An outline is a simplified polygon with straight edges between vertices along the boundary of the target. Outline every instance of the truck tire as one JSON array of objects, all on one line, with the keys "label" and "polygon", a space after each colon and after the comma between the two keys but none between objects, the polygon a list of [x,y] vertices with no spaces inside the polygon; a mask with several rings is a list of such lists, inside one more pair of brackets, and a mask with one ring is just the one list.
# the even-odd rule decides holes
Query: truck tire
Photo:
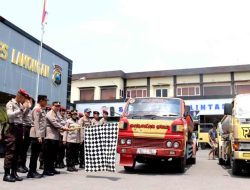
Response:
[{"label": "truck tire", "polygon": [[186,158],[184,157],[185,158],[180,158],[175,161],[177,161],[176,164],[176,168],[178,173],[184,173],[186,164]]},{"label": "truck tire", "polygon": [[128,172],[133,172],[135,167],[135,163],[136,163],[134,160],[133,166],[124,166],[125,171]]},{"label": "truck tire", "polygon": [[200,146],[202,150],[206,149],[206,144],[204,143],[200,143]]},{"label": "truck tire", "polygon": [[219,165],[224,165],[225,163],[223,159],[221,158],[219,158]]},{"label": "truck tire", "polygon": [[231,161],[232,163],[232,174],[235,175],[239,175],[240,174],[242,169],[241,164],[239,160],[233,160]]}]

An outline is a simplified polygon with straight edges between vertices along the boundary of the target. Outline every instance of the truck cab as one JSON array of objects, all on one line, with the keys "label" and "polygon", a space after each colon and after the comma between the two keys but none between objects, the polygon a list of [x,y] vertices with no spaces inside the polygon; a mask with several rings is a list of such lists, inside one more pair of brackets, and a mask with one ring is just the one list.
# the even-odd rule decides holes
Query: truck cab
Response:
[{"label": "truck cab", "polygon": [[224,104],[224,113],[225,115],[221,122],[222,135],[221,147],[219,156],[219,160],[222,164],[222,161],[226,162],[231,164],[233,175],[237,175],[241,173],[243,169],[250,167],[250,104],[249,100],[250,98],[250,94],[241,94],[236,96],[231,104]]},{"label": "truck cab", "polygon": [[120,165],[124,166],[125,170],[132,170],[135,166],[136,162],[146,163],[147,162],[152,162],[158,160],[170,161],[171,160],[179,172],[184,172],[186,161],[189,160],[193,163],[195,163],[196,144],[192,136],[193,127],[194,127],[192,119],[189,113],[190,109],[185,104],[183,100],[178,98],[136,98],[128,100],[125,106],[123,114],[120,120],[119,127],[118,147],[117,151],[120,155]]}]

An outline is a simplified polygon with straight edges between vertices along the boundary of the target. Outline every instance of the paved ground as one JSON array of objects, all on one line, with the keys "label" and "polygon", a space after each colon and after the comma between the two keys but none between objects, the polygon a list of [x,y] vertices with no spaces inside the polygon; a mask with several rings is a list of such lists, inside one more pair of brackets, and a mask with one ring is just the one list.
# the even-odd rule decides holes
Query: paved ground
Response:
[{"label": "paved ground", "polygon": [[[97,173],[86,173],[82,170],[76,173],[71,173],[61,170],[62,174],[51,177],[45,177],[41,179],[29,179],[25,178],[23,182],[7,183],[0,180],[0,190],[12,190],[16,189],[21,190],[48,190],[52,189],[56,190],[58,189],[65,190],[63,189],[78,190],[78,189],[85,190],[110,190],[114,189],[119,190],[150,190],[167,189],[172,190],[176,189],[195,190],[193,189],[202,190],[216,190],[220,189],[229,190],[250,190],[250,174],[246,173],[238,177],[231,176],[231,170],[219,166],[217,160],[208,160],[207,157],[208,150],[200,150],[198,153],[197,164],[186,168],[186,172],[183,174],[176,174],[173,169],[162,166],[163,165],[156,167],[138,164],[134,173],[128,173],[124,172],[123,168],[118,166],[116,173],[103,172]],[[3,172],[3,159],[0,159],[0,175],[2,180]]]}]

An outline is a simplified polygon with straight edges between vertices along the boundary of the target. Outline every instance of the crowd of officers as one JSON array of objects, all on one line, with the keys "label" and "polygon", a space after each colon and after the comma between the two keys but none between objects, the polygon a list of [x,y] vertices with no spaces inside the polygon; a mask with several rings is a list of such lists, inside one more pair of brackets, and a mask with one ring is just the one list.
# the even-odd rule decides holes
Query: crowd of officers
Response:
[{"label": "crowd of officers", "polygon": [[[4,168],[5,173],[4,174],[3,181],[12,182],[24,180],[16,173],[27,173],[27,178],[40,178],[44,176],[52,176],[61,173],[54,168],[62,168],[67,167],[67,171],[72,172],[78,171],[75,166],[79,164],[79,168],[84,168],[84,127],[91,125],[102,125],[107,123],[108,112],[104,110],[102,119],[99,118],[99,111],[93,111],[93,119],[90,119],[91,109],[87,107],[84,111],[84,114],[80,114],[75,110],[68,111],[60,105],[60,102],[53,102],[51,107],[47,106],[48,99],[46,95],[38,95],[36,106],[35,102],[24,89],[20,89],[17,93],[16,97],[12,99],[7,103],[6,108],[9,124],[4,136],[5,147]],[[30,146],[31,153],[29,165],[29,168],[26,167],[27,153]],[[38,159],[40,162],[40,169],[44,169],[42,174],[37,172],[37,167]],[[65,151],[66,153],[66,167],[64,163]]]}]

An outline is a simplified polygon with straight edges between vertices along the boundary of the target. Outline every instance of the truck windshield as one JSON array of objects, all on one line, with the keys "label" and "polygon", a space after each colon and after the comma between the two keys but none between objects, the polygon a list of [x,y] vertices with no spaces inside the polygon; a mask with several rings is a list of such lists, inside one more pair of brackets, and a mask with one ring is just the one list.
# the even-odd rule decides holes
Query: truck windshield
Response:
[{"label": "truck windshield", "polygon": [[170,99],[144,98],[142,99],[132,99],[129,104],[127,108],[126,113],[129,118],[135,118],[148,117],[152,119],[156,118],[157,117],[173,117],[180,116],[181,111],[180,100],[178,99]]},{"label": "truck windshield", "polygon": [[240,98],[235,102],[237,104],[235,105],[236,107],[235,111],[238,118],[250,118],[250,109],[249,100],[249,96],[244,96]]}]

